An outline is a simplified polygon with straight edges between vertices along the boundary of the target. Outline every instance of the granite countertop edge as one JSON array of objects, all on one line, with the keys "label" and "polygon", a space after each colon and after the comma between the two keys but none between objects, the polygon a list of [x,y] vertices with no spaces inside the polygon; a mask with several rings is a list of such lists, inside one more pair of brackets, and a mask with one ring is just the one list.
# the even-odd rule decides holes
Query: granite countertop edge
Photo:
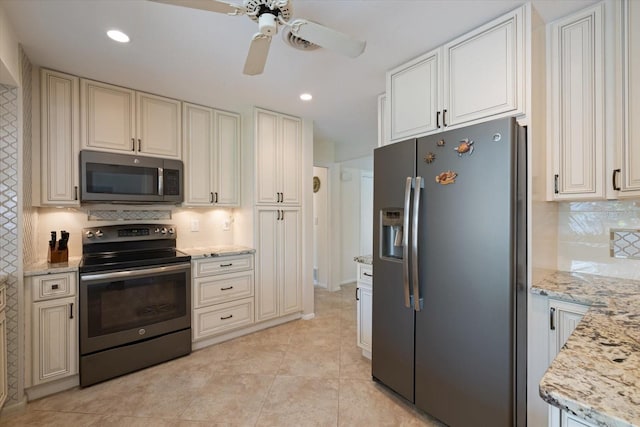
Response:
[{"label": "granite countertop edge", "polygon": [[544,375],[539,386],[540,395],[548,403],[597,425],[621,427],[640,426],[640,337],[640,281],[587,274],[556,271],[533,283],[531,293],[591,306]]},{"label": "granite countertop edge", "polygon": [[361,256],[356,256],[354,257],[354,261],[360,263],[368,265],[372,265],[373,261],[373,256],[371,255],[359,255]]},{"label": "granite countertop edge", "polygon": [[192,248],[178,248],[183,252],[191,256],[192,260],[214,257],[222,257],[238,255],[253,254],[257,251],[254,248],[235,245],[225,245],[221,246],[202,247]]},{"label": "granite countertop edge", "polygon": [[82,257],[70,257],[68,262],[60,263],[49,263],[45,260],[37,261],[26,265],[23,272],[24,277],[37,276],[35,275],[52,274],[70,272],[77,272]]}]

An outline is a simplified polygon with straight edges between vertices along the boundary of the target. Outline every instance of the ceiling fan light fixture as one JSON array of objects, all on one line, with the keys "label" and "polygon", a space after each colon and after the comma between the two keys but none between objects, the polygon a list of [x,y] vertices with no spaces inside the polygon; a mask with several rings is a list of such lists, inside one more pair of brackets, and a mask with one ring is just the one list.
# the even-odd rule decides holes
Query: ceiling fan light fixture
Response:
[{"label": "ceiling fan light fixture", "polygon": [[304,93],[300,95],[300,99],[303,101],[311,101],[313,97],[312,96],[312,95],[308,93]]},{"label": "ceiling fan light fixture", "polygon": [[259,32],[267,36],[271,36],[277,33],[277,29],[276,16],[270,13],[264,13],[259,16]]},{"label": "ceiling fan light fixture", "polygon": [[123,43],[128,43],[130,40],[129,36],[120,30],[113,29],[107,31],[107,36],[111,39],[118,42]]}]

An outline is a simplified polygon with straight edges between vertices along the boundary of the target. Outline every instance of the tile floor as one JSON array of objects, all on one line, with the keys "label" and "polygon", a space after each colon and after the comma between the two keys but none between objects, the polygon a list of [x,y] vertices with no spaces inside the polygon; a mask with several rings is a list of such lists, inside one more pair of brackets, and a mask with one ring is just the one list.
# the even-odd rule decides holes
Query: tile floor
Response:
[{"label": "tile floor", "polygon": [[197,351],[188,356],[83,389],[74,389],[31,402],[23,412],[0,418],[0,425],[15,426],[196,426],[441,426],[426,415],[418,411],[371,380],[370,361],[362,357],[356,342],[356,307],[354,298],[355,284],[343,286],[342,291],[331,293],[318,288],[315,293],[315,318],[309,321],[299,320]]}]

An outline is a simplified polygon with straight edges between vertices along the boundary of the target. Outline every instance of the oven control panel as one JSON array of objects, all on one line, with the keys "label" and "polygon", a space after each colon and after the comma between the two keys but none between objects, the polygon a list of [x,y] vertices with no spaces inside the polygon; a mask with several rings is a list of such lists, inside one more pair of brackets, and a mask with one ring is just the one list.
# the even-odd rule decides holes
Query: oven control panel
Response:
[{"label": "oven control panel", "polygon": [[139,225],[116,225],[88,228],[84,228],[82,234],[83,245],[96,243],[136,241],[145,240],[170,239],[175,239],[177,233],[175,225],[161,224],[143,224]]}]

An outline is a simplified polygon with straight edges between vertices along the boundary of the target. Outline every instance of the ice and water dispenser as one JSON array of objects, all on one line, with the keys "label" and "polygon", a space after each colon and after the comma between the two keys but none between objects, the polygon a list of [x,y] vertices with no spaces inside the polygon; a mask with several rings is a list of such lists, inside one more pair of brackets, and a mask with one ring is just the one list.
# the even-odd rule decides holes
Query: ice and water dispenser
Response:
[{"label": "ice and water dispenser", "polygon": [[382,209],[380,213],[381,217],[380,225],[381,227],[381,246],[380,244],[381,251],[380,258],[400,260],[403,258],[403,219],[404,209]]}]

